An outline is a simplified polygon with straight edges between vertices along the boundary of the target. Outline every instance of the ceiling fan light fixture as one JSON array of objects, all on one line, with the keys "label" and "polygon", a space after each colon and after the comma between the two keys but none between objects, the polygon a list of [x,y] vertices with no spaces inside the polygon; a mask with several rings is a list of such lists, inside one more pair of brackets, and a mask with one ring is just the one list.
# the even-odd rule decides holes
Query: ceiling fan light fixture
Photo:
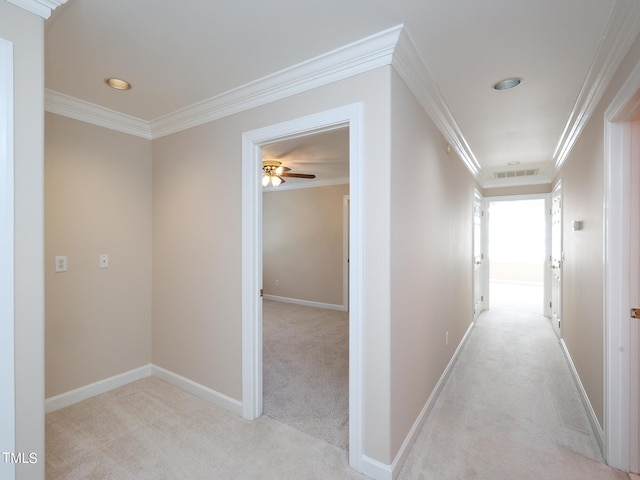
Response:
[{"label": "ceiling fan light fixture", "polygon": [[125,80],[113,77],[110,77],[105,79],[105,83],[110,87],[117,90],[127,90],[131,89],[131,84]]},{"label": "ceiling fan light fixture", "polygon": [[264,175],[262,178],[262,185],[263,187],[267,187],[268,186],[271,179],[271,177],[267,175]]},{"label": "ceiling fan light fixture", "polygon": [[499,91],[508,90],[514,88],[518,86],[523,82],[521,78],[514,77],[512,78],[508,78],[497,82],[493,84],[493,89]]},{"label": "ceiling fan light fixture", "polygon": [[271,176],[271,182],[274,188],[280,185],[283,181],[280,177],[276,176]]}]

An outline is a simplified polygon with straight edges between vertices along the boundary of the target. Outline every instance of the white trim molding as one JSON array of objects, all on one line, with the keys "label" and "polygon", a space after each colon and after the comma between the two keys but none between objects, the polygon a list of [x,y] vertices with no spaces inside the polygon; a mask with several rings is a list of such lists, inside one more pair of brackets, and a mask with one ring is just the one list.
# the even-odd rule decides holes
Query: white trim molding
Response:
[{"label": "white trim molding", "polygon": [[568,348],[563,339],[559,339],[564,356],[581,399],[593,431],[601,450],[604,451],[604,432],[591,403],[571,356]]},{"label": "white trim molding", "polygon": [[292,183],[288,181],[286,184],[281,184],[277,187],[270,186],[268,187],[263,187],[264,192],[299,189],[330,186],[341,185],[349,184],[349,177],[339,178],[320,180],[314,179],[305,181],[304,183]]},{"label": "white trim molding", "polygon": [[158,138],[254,108],[281,99],[391,64],[394,50],[404,25],[398,25],[342,47],[244,85],[155,119],[148,121],[122,114],[109,109],[50,90],[46,90],[45,107],[47,111],[148,139]]},{"label": "white trim molding", "polygon": [[154,120],[151,123],[154,138],[160,137],[273,102],[278,100],[391,64],[393,52],[403,26],[399,25],[394,27],[262,78],[258,80]]},{"label": "white trim molding", "polygon": [[47,89],[45,92],[45,111],[81,121],[113,130],[148,139],[152,139],[151,128],[149,122],[105,108],[95,104],[77,99],[73,97]]},{"label": "white trim molding", "polygon": [[49,18],[53,10],[69,1],[67,0],[8,0],[9,2],[30,12],[38,15],[45,19],[45,20]]},{"label": "white trim molding", "polygon": [[595,56],[592,62],[583,85],[568,119],[553,156],[556,171],[560,169],[600,101],[613,76],[619,67],[634,41],[640,32],[640,1],[618,0],[615,5]]},{"label": "white trim molding", "polygon": [[209,403],[222,408],[238,416],[242,416],[242,406],[241,402],[171,371],[152,364],[144,366],[107,378],[49,398],[45,399],[45,412],[49,413],[115,389],[138,380],[151,376],[158,378]]},{"label": "white trim molding", "polygon": [[[15,332],[15,292],[14,277],[15,273],[14,198],[14,114],[13,83],[13,44],[5,39],[0,38],[0,413],[0,452],[15,452],[15,358],[14,354]],[[0,466],[0,478],[15,478],[15,464],[2,462]]]},{"label": "white trim molding", "polygon": [[325,303],[293,298],[273,295],[265,294],[263,298],[268,300],[305,306],[324,309],[339,311],[347,311],[347,306],[343,305]]},{"label": "white trim molding", "polygon": [[151,365],[151,375],[156,377],[168,383],[209,403],[220,407],[238,416],[242,416],[242,403],[239,401],[187,378],[178,374],[155,365]]},{"label": "white trim molding", "polygon": [[363,266],[364,238],[363,232],[364,200],[363,104],[357,103],[243,133],[242,141],[242,330],[243,416],[248,419],[257,418],[262,412],[262,301],[259,293],[262,283],[262,188],[260,184],[260,168],[262,161],[262,145],[281,139],[301,136],[342,127],[349,126],[350,190],[350,241],[349,356],[349,465],[357,471],[363,471],[364,465],[363,438],[363,292],[364,277]]},{"label": "white trim molding", "polygon": [[605,112],[605,127],[604,244],[604,313],[605,335],[604,455],[608,465],[624,471],[630,471],[630,446],[638,440],[631,439],[630,430],[631,409],[637,409],[638,405],[631,405],[631,398],[636,398],[631,391],[631,352],[635,352],[631,344],[629,309],[630,305],[630,249],[632,238],[629,222],[631,214],[631,121],[640,111],[640,64],[637,64]]},{"label": "white trim molding", "polygon": [[475,321],[472,321],[442,374],[415,421],[394,459],[390,466],[369,457],[363,455],[363,467],[361,472],[370,477],[379,480],[392,480],[397,478],[416,439],[435,404],[440,394],[475,326]]},{"label": "white trim molding", "polygon": [[151,375],[151,365],[147,365],[95,382],[49,398],[45,399],[45,412],[48,413],[71,405],[135,381]]},{"label": "white trim molding", "polygon": [[437,85],[436,81],[429,71],[406,30],[402,30],[392,62],[394,68],[405,82],[423,108],[429,115],[447,140],[452,146],[473,176],[478,178],[480,173],[480,165],[465,138]]},{"label": "white trim molding", "polygon": [[475,326],[475,321],[472,321],[433,390],[427,400],[391,465],[392,478],[397,478],[413,445],[425,422],[433,408],[455,365]]}]

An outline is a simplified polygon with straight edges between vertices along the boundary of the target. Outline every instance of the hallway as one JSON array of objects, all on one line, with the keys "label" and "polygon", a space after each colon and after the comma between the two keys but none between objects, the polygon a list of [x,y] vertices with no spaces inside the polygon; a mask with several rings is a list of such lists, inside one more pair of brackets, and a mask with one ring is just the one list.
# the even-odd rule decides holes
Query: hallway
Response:
[{"label": "hallway", "polygon": [[490,480],[514,478],[523,479],[612,479],[625,480],[628,476],[605,465],[563,354],[548,319],[538,314],[518,312],[504,308],[487,311],[480,316],[472,333],[421,432],[399,477],[403,479],[473,479]]},{"label": "hallway", "polygon": [[[583,480],[627,480],[629,476],[605,466],[555,335],[547,319],[540,315],[496,309],[481,315],[434,407],[419,435],[398,478],[402,480],[446,480],[451,479],[504,480],[508,479]],[[163,478],[211,479],[216,478],[295,479],[304,471],[307,478],[365,479],[348,467],[346,451],[265,416],[253,422],[248,422],[151,376],[47,415],[47,479],[116,478],[120,479]]]}]

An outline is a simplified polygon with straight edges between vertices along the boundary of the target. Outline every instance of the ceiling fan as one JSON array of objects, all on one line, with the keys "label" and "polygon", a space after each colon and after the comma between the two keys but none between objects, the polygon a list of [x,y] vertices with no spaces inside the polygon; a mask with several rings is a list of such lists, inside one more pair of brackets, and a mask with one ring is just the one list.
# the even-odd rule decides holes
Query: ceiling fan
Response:
[{"label": "ceiling fan", "polygon": [[314,174],[309,174],[289,173],[291,169],[282,165],[281,161],[273,160],[263,160],[263,171],[262,184],[264,188],[270,184],[275,187],[286,181],[281,177],[312,179],[316,177]]}]

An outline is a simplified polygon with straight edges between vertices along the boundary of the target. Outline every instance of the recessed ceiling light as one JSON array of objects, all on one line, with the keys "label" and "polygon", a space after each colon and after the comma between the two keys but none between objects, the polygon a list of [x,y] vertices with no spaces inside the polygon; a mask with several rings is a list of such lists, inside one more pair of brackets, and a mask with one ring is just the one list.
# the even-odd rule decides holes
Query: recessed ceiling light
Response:
[{"label": "recessed ceiling light", "polygon": [[513,166],[515,165],[519,165],[520,163],[520,161],[512,161],[507,163],[509,164],[507,165]]},{"label": "recessed ceiling light", "polygon": [[119,90],[127,90],[131,88],[131,87],[130,83],[124,80],[117,78],[108,78],[106,79],[105,80],[106,84],[112,88]]},{"label": "recessed ceiling light", "polygon": [[511,78],[505,79],[495,83],[492,88],[499,91],[511,89],[521,84],[522,79],[513,77],[515,78]]}]

